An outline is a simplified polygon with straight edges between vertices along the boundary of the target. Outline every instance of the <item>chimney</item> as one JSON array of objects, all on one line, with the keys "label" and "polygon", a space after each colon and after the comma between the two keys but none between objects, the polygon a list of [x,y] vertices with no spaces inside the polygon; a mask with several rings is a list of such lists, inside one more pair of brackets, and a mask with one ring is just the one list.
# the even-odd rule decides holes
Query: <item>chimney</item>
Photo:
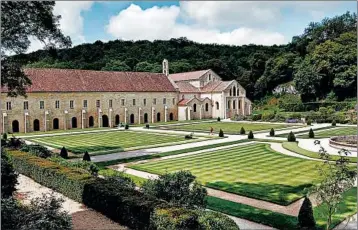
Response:
[{"label": "chimney", "polygon": [[167,77],[169,74],[169,64],[167,59],[164,59],[162,63],[162,69],[163,75],[164,73]]}]

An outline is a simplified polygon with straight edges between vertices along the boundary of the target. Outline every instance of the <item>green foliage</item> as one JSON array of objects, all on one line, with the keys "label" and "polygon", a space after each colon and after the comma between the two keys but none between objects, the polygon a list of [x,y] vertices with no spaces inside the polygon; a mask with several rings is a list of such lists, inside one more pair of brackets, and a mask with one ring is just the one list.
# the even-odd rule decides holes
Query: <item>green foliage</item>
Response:
[{"label": "green foliage", "polygon": [[106,63],[106,65],[100,70],[107,71],[131,71],[131,68],[124,62],[117,60],[110,60],[110,61]]},{"label": "green foliage", "polygon": [[202,211],[200,215],[199,216],[199,222],[202,227],[203,225],[203,229],[212,230],[239,230],[239,228],[234,221],[227,216],[217,212],[207,211],[203,212]]},{"label": "green foliage", "polygon": [[313,211],[311,202],[308,197],[305,197],[305,198],[299,211],[298,218],[298,225],[300,229],[304,229],[311,230],[316,229],[316,223],[313,215]]},{"label": "green foliage", "polygon": [[314,138],[315,137],[313,129],[311,128],[309,131],[309,136],[308,134],[309,138]]},{"label": "green foliage", "polygon": [[246,131],[245,131],[244,127],[241,127],[240,132],[241,135],[244,135]]},{"label": "green foliage", "polygon": [[205,198],[207,194],[206,189],[204,188],[195,181],[195,176],[188,171],[180,171],[173,173],[169,173],[162,175],[160,175],[158,179],[146,181],[142,186],[142,191],[146,194],[165,200],[171,204],[175,206],[188,207],[206,207],[206,202]]},{"label": "green foliage", "polygon": [[254,135],[252,131],[250,130],[249,134],[248,135],[248,139],[254,139]]},{"label": "green foliage", "polygon": [[49,159],[53,162],[59,163],[58,164],[60,165],[72,168],[76,168],[85,170],[91,174],[92,175],[96,176],[98,173],[99,169],[97,165],[96,164],[89,161],[84,160],[82,161],[71,161],[64,159],[60,157],[54,157]]},{"label": "green foliage", "polygon": [[296,140],[296,138],[293,132],[291,131],[288,135],[287,139],[289,143],[290,142],[295,142]]},{"label": "green foliage", "polygon": [[91,161],[90,155],[89,155],[88,151],[85,151],[84,155],[83,156],[83,161]]},{"label": "green foliage", "polygon": [[275,118],[275,114],[273,113],[263,113],[262,116],[261,120],[262,119],[264,121],[270,121]]},{"label": "green foliage", "polygon": [[308,119],[306,123],[306,124],[310,126],[312,124],[312,120],[310,119]]},{"label": "green foliage", "polygon": [[129,125],[127,123],[125,126],[126,131],[127,130],[129,129]]},{"label": "green foliage", "polygon": [[64,147],[63,146],[60,152],[60,156],[65,159],[68,159],[68,153],[66,148]]},{"label": "green foliage", "polygon": [[253,114],[252,116],[252,120],[255,121],[261,120],[262,116],[262,114]]},{"label": "green foliage", "polygon": [[20,149],[20,151],[28,152],[42,158],[46,158],[51,157],[52,154],[50,150],[49,151],[46,147],[39,145],[31,145],[23,144]]},{"label": "green foliage", "polygon": [[148,129],[150,128],[150,125],[148,124],[147,123],[145,127]]},{"label": "green foliage", "polygon": [[275,136],[275,132],[273,128],[272,127],[269,133],[270,136],[273,137]]},{"label": "green foliage", "polygon": [[2,138],[2,139],[7,140],[7,133],[3,133]]},{"label": "green foliage", "polygon": [[218,116],[217,121],[220,122],[221,120],[220,116],[219,118]]},{"label": "green foliage", "polygon": [[16,173],[12,164],[12,161],[4,148],[1,148],[1,197],[4,198],[11,197],[16,189],[17,180],[18,174]]},{"label": "green foliage", "polygon": [[336,121],[334,119],[332,122],[332,126],[336,126]]},{"label": "green foliage", "polygon": [[222,129],[220,129],[219,133],[219,137],[224,137],[224,133]]}]

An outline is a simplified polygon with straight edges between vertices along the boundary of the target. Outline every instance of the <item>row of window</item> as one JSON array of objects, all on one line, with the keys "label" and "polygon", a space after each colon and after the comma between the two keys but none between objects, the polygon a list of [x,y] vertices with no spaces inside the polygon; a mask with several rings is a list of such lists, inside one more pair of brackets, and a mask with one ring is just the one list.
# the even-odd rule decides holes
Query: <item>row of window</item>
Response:
[{"label": "row of window", "polygon": [[[8,110],[12,110],[12,106],[11,102],[7,102],[6,105],[6,109]],[[58,109],[60,108],[60,102],[61,101],[57,100],[55,102],[55,108]],[[88,102],[87,100],[83,100],[83,108],[87,108],[88,106]],[[70,109],[73,109],[74,107],[74,100],[70,100],[69,107],[70,105]],[[96,107],[99,108],[100,108],[101,104],[101,101],[100,100],[96,100]],[[28,110],[28,101],[25,101],[24,104],[24,110]],[[44,101],[40,101],[40,109],[44,109]],[[112,108],[113,106],[113,100],[109,100],[108,103],[109,103],[109,107]],[[153,106],[157,104],[157,100],[155,97],[152,102]],[[125,106],[125,99],[121,99],[121,106]],[[143,99],[143,105],[146,106],[147,104],[147,99]],[[163,98],[163,104],[166,105],[167,103],[167,99],[165,98]],[[133,99],[132,101],[132,105],[135,106],[136,104],[136,99]],[[173,105],[175,105],[176,102],[174,97],[172,100]]]}]

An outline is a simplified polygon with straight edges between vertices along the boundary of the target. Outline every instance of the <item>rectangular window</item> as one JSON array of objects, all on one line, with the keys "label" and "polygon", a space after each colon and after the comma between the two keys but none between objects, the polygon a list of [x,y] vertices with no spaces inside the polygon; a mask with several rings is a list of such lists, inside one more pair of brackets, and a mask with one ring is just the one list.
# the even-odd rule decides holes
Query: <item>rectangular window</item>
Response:
[{"label": "rectangular window", "polygon": [[70,109],[73,109],[74,107],[74,101],[72,100],[70,100]]},{"label": "rectangular window", "polygon": [[44,109],[44,101],[40,101],[40,109]]},{"label": "rectangular window", "polygon": [[146,106],[146,99],[143,99],[143,105]]},{"label": "rectangular window", "polygon": [[56,100],[55,103],[55,108],[58,109],[60,108],[60,104],[59,100]]},{"label": "rectangular window", "polygon": [[121,99],[121,106],[124,106],[125,104],[125,99]]},{"label": "rectangular window", "polygon": [[112,100],[109,100],[109,108],[112,108]]},{"label": "rectangular window", "polygon": [[83,100],[83,107],[86,108],[87,108],[88,104],[87,100]]},{"label": "rectangular window", "polygon": [[163,105],[166,105],[166,98],[163,98]]},{"label": "rectangular window", "polygon": [[136,102],[134,98],[133,101],[133,105],[134,107],[136,103],[134,102]]},{"label": "rectangular window", "polygon": [[28,110],[28,101],[25,101],[24,104],[24,110]]},{"label": "rectangular window", "polygon": [[174,97],[173,99],[173,104],[174,106],[176,101]]},{"label": "rectangular window", "polygon": [[153,99],[153,104],[156,105],[156,98]]},{"label": "rectangular window", "polygon": [[6,105],[7,110],[12,110],[11,102],[7,102]]},{"label": "rectangular window", "polygon": [[96,103],[96,107],[99,108],[100,106],[100,100],[97,100]]}]

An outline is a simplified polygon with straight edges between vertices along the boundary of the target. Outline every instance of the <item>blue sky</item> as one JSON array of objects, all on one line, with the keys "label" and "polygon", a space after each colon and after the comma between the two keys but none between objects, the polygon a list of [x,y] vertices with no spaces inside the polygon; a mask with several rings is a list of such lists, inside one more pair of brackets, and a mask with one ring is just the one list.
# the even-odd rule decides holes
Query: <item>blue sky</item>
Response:
[{"label": "blue sky", "polygon": [[[199,1],[192,2],[188,1],[181,2],[177,1],[113,1],[101,2],[69,1],[67,2],[56,2],[54,13],[62,16],[60,27],[65,34],[70,36],[74,45],[98,40],[107,41],[116,39],[133,40],[150,40],[161,39],[165,40],[175,37],[186,37],[191,40],[204,43],[213,43],[237,45],[250,44],[250,43],[267,45],[278,44],[284,44],[290,41],[292,36],[301,34],[306,26],[313,21],[320,21],[324,18],[342,14],[347,11],[356,12],[358,3],[354,1],[320,1],[314,2],[300,1],[265,1],[261,2],[255,1],[242,2],[238,1],[213,1],[209,2]],[[41,45],[34,42],[30,50],[37,50]]]}]

